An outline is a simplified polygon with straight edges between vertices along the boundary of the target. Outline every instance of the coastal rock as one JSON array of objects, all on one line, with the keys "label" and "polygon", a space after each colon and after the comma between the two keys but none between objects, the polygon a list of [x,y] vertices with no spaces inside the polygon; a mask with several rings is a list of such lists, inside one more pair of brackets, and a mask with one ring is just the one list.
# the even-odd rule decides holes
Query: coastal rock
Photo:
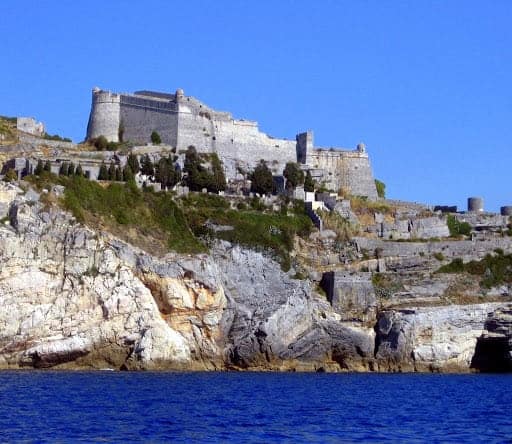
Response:
[{"label": "coastal rock", "polygon": [[398,310],[388,310],[381,313],[377,323],[376,356],[379,370],[386,371],[451,371],[464,372],[469,371],[474,354],[478,338],[484,333],[488,313],[497,309],[503,304],[497,303],[460,306],[434,307]]}]

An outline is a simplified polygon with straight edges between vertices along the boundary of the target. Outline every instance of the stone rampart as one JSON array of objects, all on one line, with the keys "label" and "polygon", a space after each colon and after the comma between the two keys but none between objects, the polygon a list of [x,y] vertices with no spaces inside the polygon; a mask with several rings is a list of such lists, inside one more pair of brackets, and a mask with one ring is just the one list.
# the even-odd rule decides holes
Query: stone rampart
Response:
[{"label": "stone rampart", "polygon": [[123,134],[123,140],[138,143],[149,143],[152,131],[158,132],[163,143],[167,144],[183,152],[190,146],[194,146],[200,154],[216,152],[224,163],[227,179],[235,178],[239,168],[247,171],[253,169],[261,159],[265,160],[275,174],[281,174],[287,162],[299,162],[305,164],[305,169],[311,168],[320,173],[317,178],[328,187],[336,191],[343,187],[349,194],[365,196],[371,199],[377,199],[376,189],[368,157],[365,151],[358,146],[357,151],[322,150],[313,148],[313,132],[299,134],[295,140],[273,138],[259,130],[257,122],[233,119],[230,113],[215,111],[193,97],[185,96],[182,90],[177,90],[175,94],[158,93],[149,91],[140,91],[134,94],[116,94],[95,88],[92,93],[93,99],[87,134],[88,140],[103,135],[110,141],[119,141],[119,134]]}]

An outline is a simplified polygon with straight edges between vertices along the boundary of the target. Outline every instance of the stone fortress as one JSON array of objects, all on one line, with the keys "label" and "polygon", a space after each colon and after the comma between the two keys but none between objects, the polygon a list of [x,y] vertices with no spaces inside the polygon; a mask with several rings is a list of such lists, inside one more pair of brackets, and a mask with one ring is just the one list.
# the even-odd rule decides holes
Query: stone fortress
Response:
[{"label": "stone fortress", "polygon": [[174,94],[146,91],[138,91],[132,94],[120,94],[94,88],[92,92],[92,106],[87,129],[87,140],[103,135],[112,142],[127,141],[140,144],[150,143],[151,132],[156,131],[164,143],[183,153],[189,146],[194,146],[201,153],[217,153],[224,164],[228,180],[236,178],[237,172],[251,170],[263,158],[276,175],[281,174],[287,162],[299,162],[304,170],[309,170],[315,180],[334,191],[342,190],[350,194],[376,199],[377,193],[368,155],[363,144],[359,144],[355,150],[347,150],[336,148],[320,148],[314,146],[312,130],[297,135],[295,140],[274,138],[260,131],[257,122],[233,118],[231,114],[214,110],[193,97],[185,95],[181,88]]}]

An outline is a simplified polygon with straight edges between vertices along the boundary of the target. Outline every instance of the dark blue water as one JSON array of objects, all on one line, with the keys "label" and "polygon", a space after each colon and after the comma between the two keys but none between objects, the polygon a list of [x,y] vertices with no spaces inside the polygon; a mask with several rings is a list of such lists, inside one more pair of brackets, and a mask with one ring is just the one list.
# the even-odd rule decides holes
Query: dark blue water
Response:
[{"label": "dark blue water", "polygon": [[0,372],[0,442],[7,442],[141,442],[369,442],[512,442],[512,375],[429,375],[212,373],[44,372]]}]

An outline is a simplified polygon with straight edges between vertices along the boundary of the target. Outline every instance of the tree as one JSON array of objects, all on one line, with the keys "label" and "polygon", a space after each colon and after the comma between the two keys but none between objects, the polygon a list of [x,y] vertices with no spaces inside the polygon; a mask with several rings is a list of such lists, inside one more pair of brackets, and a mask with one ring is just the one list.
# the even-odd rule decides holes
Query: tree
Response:
[{"label": "tree", "polygon": [[272,192],[273,188],[273,179],[272,174],[265,161],[261,160],[259,164],[256,167],[251,175],[252,184],[251,189],[254,192],[261,194],[267,194]]},{"label": "tree", "polygon": [[155,145],[159,145],[161,142],[161,138],[158,132],[154,131],[151,134],[151,142]]},{"label": "tree", "polygon": [[140,168],[139,162],[137,157],[135,154],[131,153],[128,157],[127,162],[130,167],[131,170],[134,176],[136,174],[139,172]]},{"label": "tree", "polygon": [[153,176],[154,174],[154,166],[152,161],[148,154],[147,154],[142,157],[141,162],[141,173],[148,176]]},{"label": "tree", "polygon": [[59,171],[59,175],[67,176],[68,175],[68,171],[69,167],[67,162],[63,162],[60,167]]},{"label": "tree", "polygon": [[224,191],[226,188],[226,180],[222,164],[216,152],[211,155],[211,162],[212,164],[213,176],[209,187],[209,191],[215,192]]},{"label": "tree", "polygon": [[133,180],[134,179],[134,175],[132,170],[129,164],[127,163],[123,169],[123,179],[125,182],[129,182]]},{"label": "tree", "polygon": [[104,135],[101,135],[94,140],[94,145],[98,150],[102,151],[106,150],[108,145],[108,141]]},{"label": "tree", "polygon": [[75,175],[78,176],[83,177],[84,175],[83,170],[80,163],[79,163],[77,167],[76,166]]},{"label": "tree", "polygon": [[44,169],[43,161],[40,159],[39,159],[35,169],[34,171],[34,175],[41,175]]},{"label": "tree", "polygon": [[375,183],[377,191],[377,194],[379,198],[385,198],[385,190],[386,186],[385,183],[377,179],[375,179]]},{"label": "tree", "polygon": [[189,146],[185,155],[184,170],[187,174],[186,183],[189,188],[193,191],[200,191],[208,186],[209,180],[208,174],[204,167],[201,165],[201,161],[197,152],[194,146]]},{"label": "tree", "polygon": [[44,165],[43,170],[47,172],[51,172],[51,164],[49,160],[47,160]]},{"label": "tree", "polygon": [[121,182],[123,181],[123,173],[121,167],[116,167],[115,174],[115,180]]},{"label": "tree", "polygon": [[302,185],[304,182],[304,173],[301,169],[298,163],[288,162],[285,167],[283,174],[286,179],[287,179],[286,184],[286,189],[290,190],[295,188],[299,185]]},{"label": "tree", "polygon": [[169,162],[167,158],[161,157],[158,162],[155,169],[155,177],[156,181],[160,183],[164,190],[168,185],[169,180],[170,176],[170,169]]},{"label": "tree", "polygon": [[115,169],[115,165],[113,161],[110,164],[108,171],[108,180],[113,181],[115,181],[116,177]]},{"label": "tree", "polygon": [[313,179],[312,178],[310,171],[308,169],[304,182],[304,190],[307,192],[314,192],[315,187],[315,183]]},{"label": "tree", "polygon": [[72,176],[75,175],[75,166],[72,161],[71,163],[70,161],[68,168],[68,176]]},{"label": "tree", "polygon": [[16,171],[12,168],[9,168],[3,178],[3,181],[8,182],[12,182],[17,180],[18,179],[18,175]]},{"label": "tree", "polygon": [[102,162],[102,163],[99,170],[98,179],[103,181],[108,180],[108,171],[106,166],[104,162]]}]

